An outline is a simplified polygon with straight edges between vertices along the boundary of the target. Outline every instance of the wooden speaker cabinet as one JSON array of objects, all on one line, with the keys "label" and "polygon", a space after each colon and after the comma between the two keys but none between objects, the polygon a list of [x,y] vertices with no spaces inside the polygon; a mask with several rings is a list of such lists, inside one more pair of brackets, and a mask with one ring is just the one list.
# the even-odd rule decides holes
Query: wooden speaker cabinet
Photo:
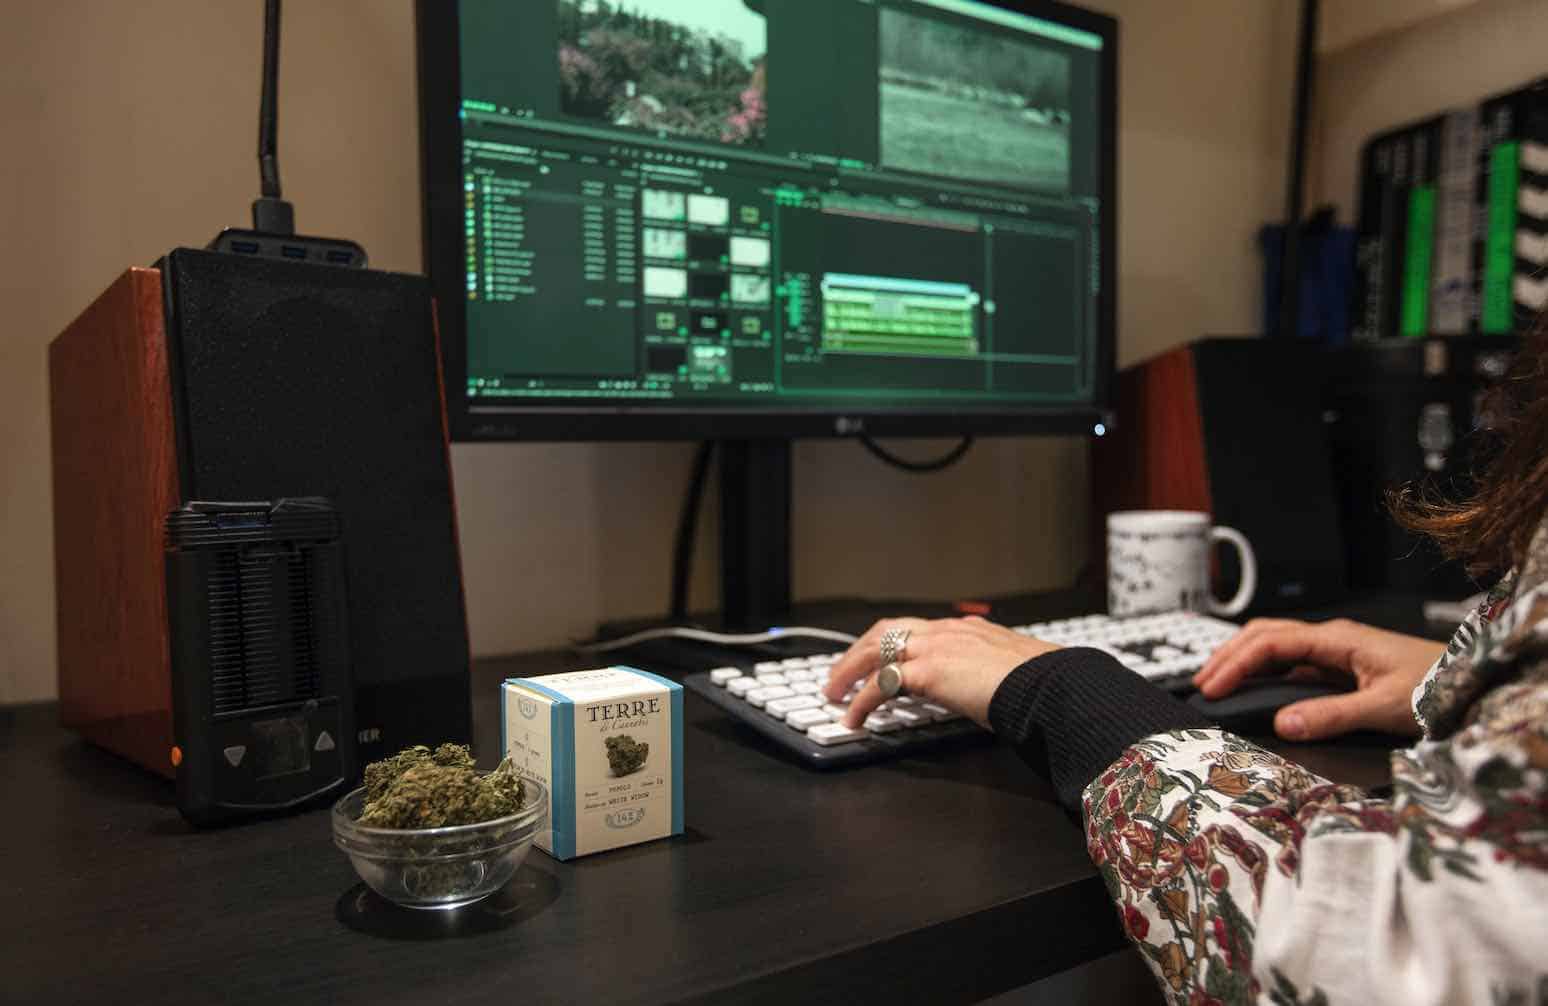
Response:
[{"label": "wooden speaker cabinet", "polygon": [[361,764],[415,743],[465,742],[470,738],[469,651],[433,303],[424,277],[176,248],[154,269],[129,269],[51,343],[49,354],[51,402],[59,686],[62,722],[90,740],[170,777],[176,745],[163,535],[167,513],[186,501],[265,501],[301,497],[325,497],[339,512],[358,756]]},{"label": "wooden speaker cabinet", "polygon": [[1240,529],[1252,544],[1259,566],[1259,585],[1250,610],[1284,610],[1330,603],[1346,593],[1344,554],[1327,430],[1321,403],[1327,368],[1326,356],[1318,347],[1261,338],[1207,338],[1190,343],[1120,371],[1115,382],[1115,430],[1093,446],[1093,486],[1097,510],[1093,524],[1093,555],[1105,557],[1105,516],[1114,510],[1175,509],[1209,512],[1217,523]]},{"label": "wooden speaker cabinet", "polygon": [[62,723],[91,740],[169,778],[174,774],[169,754],[174,746],[169,645],[161,530],[166,514],[180,502],[161,276],[157,269],[128,269],[50,344],[49,357],[55,576],[60,710]]}]

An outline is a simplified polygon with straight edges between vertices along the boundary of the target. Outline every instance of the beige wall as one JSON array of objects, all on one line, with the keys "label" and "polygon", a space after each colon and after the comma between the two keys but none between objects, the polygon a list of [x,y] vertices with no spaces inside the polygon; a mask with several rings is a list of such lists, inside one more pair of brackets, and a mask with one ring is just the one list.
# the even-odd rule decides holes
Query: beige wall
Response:
[{"label": "beige wall", "polygon": [[[0,45],[0,118],[7,141],[0,162],[0,285],[8,317],[0,336],[0,703],[48,697],[55,691],[51,529],[44,356],[47,340],[127,264],[148,264],[172,245],[202,243],[222,225],[243,223],[256,186],[253,156],[260,21],[258,0],[47,0],[12,6]],[[1123,18],[1121,153],[1120,358],[1131,361],[1203,332],[1240,332],[1253,328],[1259,287],[1252,232],[1280,206],[1294,11],[1290,0],[1108,0],[1095,4]],[[1023,439],[981,443],[958,468],[923,479],[883,468],[853,443],[802,443],[796,451],[796,594],[955,597],[1049,587],[1069,580],[1082,561],[1088,497],[1082,441]],[[453,457],[474,648],[479,654],[548,645],[589,632],[599,618],[650,614],[664,606],[673,521],[692,451],[687,445],[480,445],[455,447]],[[413,21],[408,0],[286,5],[280,145],[284,183],[305,231],[357,237],[382,269],[420,269]],[[713,500],[695,575],[695,602],[707,606],[715,595]]]},{"label": "beige wall", "polygon": [[[1342,221],[1351,222],[1357,209],[1358,158],[1361,145],[1374,133],[1503,91],[1548,73],[1548,4],[1540,0],[1472,0],[1464,5],[1394,31],[1377,34],[1318,59],[1312,156],[1308,169],[1309,204],[1330,203],[1338,207]],[[1447,6],[1442,0],[1406,0],[1396,6],[1423,9]]]},{"label": "beige wall", "polygon": [[1487,0],[1355,0],[1334,0],[1320,5],[1316,49],[1319,54],[1331,53],[1413,25]]}]

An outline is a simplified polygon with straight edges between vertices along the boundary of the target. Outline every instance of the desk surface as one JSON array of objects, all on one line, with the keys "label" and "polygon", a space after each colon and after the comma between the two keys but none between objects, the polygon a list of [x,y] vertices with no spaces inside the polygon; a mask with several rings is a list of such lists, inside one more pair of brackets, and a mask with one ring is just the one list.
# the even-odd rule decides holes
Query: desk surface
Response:
[{"label": "desk surface", "polygon": [[[1068,968],[1121,946],[1122,937],[1076,826],[1052,803],[1050,791],[1007,748],[991,746],[821,775],[792,764],[755,734],[689,693],[685,708],[686,835],[564,864],[535,849],[511,886],[489,901],[459,913],[415,913],[390,906],[365,890],[332,842],[323,811],[201,833],[177,816],[170,785],[60,729],[54,705],[0,709],[0,801],[7,818],[0,923],[0,974],[15,1001],[137,1001],[153,990],[157,1001],[283,1002],[364,1001],[522,1002],[557,999],[656,1002],[735,994],[738,1001],[788,1002],[802,997],[972,1001]],[[476,751],[497,749],[497,681],[573,667],[574,656],[556,652],[478,662],[473,673]],[[1386,781],[1386,750],[1377,744],[1280,748],[1333,778],[1368,785]]]}]

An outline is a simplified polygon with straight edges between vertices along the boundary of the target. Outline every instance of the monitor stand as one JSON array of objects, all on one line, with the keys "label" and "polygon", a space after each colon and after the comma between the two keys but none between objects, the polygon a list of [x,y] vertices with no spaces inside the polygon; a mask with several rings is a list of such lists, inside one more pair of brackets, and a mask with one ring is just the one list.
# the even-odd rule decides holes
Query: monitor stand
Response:
[{"label": "monitor stand", "polygon": [[[718,441],[720,484],[721,550],[720,608],[710,617],[690,620],[692,627],[732,633],[758,633],[789,623],[791,608],[791,441],[787,439],[737,439]],[[632,662],[666,674],[715,666],[745,657],[749,652],[694,640],[666,639],[645,642],[608,654],[611,661]],[[667,618],[605,622],[598,628],[599,639],[617,639],[645,629],[664,627]],[[780,642],[761,645],[761,656],[789,656],[812,649],[811,641]]]},{"label": "monitor stand", "polygon": [[756,440],[724,440],[719,442],[721,545],[721,620],[729,631],[760,631],[783,622],[791,609],[791,441],[787,439]]}]

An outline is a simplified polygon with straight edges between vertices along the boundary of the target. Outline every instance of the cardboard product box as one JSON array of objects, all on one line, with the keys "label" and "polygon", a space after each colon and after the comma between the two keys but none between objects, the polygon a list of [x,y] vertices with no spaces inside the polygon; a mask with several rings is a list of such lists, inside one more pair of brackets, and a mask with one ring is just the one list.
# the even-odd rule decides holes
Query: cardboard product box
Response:
[{"label": "cardboard product box", "polygon": [[529,775],[541,781],[550,791],[549,821],[534,840],[539,848],[562,860],[683,833],[682,733],[683,695],[681,684],[629,667],[610,667],[529,678],[508,679],[502,686],[502,750]]}]

